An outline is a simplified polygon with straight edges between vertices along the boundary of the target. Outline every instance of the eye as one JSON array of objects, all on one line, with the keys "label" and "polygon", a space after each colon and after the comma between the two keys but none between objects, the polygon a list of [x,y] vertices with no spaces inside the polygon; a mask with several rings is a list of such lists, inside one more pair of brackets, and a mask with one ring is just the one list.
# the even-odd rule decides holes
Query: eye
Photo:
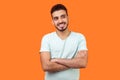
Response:
[{"label": "eye", "polygon": [[58,20],[58,17],[54,17],[53,20],[56,20],[54,21]]},{"label": "eye", "polygon": [[61,15],[61,18],[66,18],[66,15]]}]

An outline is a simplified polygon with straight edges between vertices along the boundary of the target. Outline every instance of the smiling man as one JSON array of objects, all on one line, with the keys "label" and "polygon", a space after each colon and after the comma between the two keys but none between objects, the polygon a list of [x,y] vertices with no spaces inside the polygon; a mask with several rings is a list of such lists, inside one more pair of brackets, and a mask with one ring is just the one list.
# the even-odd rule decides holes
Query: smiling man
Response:
[{"label": "smiling man", "polygon": [[56,31],[45,35],[46,36],[43,36],[41,44],[40,54],[42,67],[45,72],[45,80],[79,80],[80,78],[80,74],[79,69],[81,68],[85,68],[87,64],[87,60],[88,56],[86,42],[85,38],[83,34],[71,31],[68,29],[68,25],[69,21],[68,14],[66,7],[62,4],[57,4],[53,6],[51,10],[51,15],[53,23],[56,29]]}]

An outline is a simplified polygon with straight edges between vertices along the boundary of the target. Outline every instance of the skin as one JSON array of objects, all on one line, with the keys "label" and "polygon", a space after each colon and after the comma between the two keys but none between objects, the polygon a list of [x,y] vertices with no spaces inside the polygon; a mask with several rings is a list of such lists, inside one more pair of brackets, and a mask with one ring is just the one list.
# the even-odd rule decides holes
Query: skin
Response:
[{"label": "skin", "polygon": [[42,52],[41,55],[41,59],[42,67],[44,71],[52,72],[56,72],[68,69],[70,68],[64,65],[59,64],[53,61],[54,62],[51,61],[50,54],[49,52]]},{"label": "skin", "polygon": [[[50,54],[50,52],[41,52],[40,56],[41,58],[42,67],[44,71],[52,72],[56,72],[66,70],[70,68],[74,68],[78,69],[81,68],[85,68],[87,63],[87,60],[88,52],[85,50],[81,51],[79,51],[75,57],[76,58],[70,59],[63,59],[59,58],[55,59],[51,59]],[[52,13],[52,17],[53,23],[56,28],[56,32],[59,37],[63,40],[67,38],[69,36],[70,32],[68,28],[68,21],[69,23],[68,18],[68,16],[65,10],[60,10],[56,11]]]},{"label": "skin", "polygon": [[66,66],[70,68],[77,68],[75,69],[81,68],[85,68],[87,64],[87,59],[88,55],[87,57],[87,51],[80,51],[78,52],[76,57],[72,59],[59,59],[61,58],[57,59],[52,59],[51,62],[55,62]]},{"label": "skin", "polygon": [[70,31],[68,29],[68,22],[69,24],[68,16],[65,10],[59,10],[52,13],[52,21],[53,23],[56,28],[57,35],[62,39],[64,39],[68,37],[70,33]]}]

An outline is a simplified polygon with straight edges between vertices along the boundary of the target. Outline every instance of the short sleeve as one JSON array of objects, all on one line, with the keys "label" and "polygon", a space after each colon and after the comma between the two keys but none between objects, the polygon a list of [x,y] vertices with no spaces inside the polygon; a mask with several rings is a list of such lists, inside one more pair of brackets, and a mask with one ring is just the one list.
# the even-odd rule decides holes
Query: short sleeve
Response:
[{"label": "short sleeve", "polygon": [[44,36],[42,39],[41,44],[40,52],[46,51],[50,51],[49,42],[49,37],[48,36]]},{"label": "short sleeve", "polygon": [[89,50],[87,48],[85,36],[84,38],[83,34],[80,38],[80,41],[78,47],[78,51],[85,50]]}]

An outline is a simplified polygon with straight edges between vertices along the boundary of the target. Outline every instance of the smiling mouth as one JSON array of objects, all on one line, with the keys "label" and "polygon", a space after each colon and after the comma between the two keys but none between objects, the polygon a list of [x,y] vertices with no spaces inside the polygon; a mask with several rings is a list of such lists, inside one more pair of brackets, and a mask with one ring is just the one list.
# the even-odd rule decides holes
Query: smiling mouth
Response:
[{"label": "smiling mouth", "polygon": [[65,24],[60,24],[59,26],[60,28],[64,27]]},{"label": "smiling mouth", "polygon": [[66,23],[64,22],[62,22],[58,24],[59,27],[63,27]]}]

